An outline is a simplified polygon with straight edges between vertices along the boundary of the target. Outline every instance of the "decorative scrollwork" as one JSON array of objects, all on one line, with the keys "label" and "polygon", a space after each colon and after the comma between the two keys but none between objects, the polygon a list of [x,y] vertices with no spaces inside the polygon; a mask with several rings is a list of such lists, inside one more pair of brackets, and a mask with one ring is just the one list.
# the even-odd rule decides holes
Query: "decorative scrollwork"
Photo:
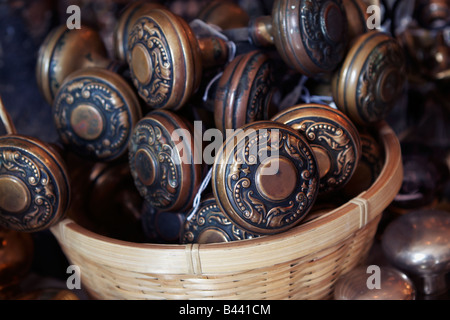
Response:
[{"label": "decorative scrollwork", "polygon": [[[200,205],[196,214],[188,221],[186,221],[181,240],[184,243],[195,243],[201,241],[207,242],[207,239],[203,239],[204,235],[208,232],[210,233],[210,240],[227,242],[255,238],[259,236],[250,233],[240,228],[226,217],[217,205],[215,198],[210,198],[203,201]],[[211,237],[211,234],[216,235]]]},{"label": "decorative scrollwork", "polygon": [[[344,8],[340,0],[317,0],[313,1],[309,0],[302,0],[300,6],[301,10],[300,14],[301,20],[300,26],[302,31],[302,41],[308,55],[313,62],[323,70],[333,70],[343,58],[347,42],[345,41],[346,27],[347,26]],[[328,10],[331,6],[337,13],[328,15]]]},{"label": "decorative scrollwork", "polygon": [[[139,193],[148,201],[151,206],[160,209],[166,209],[171,207],[178,198],[181,174],[181,170],[180,166],[181,160],[173,158],[179,156],[177,152],[172,151],[177,148],[172,143],[169,132],[155,122],[147,119],[143,119],[139,123],[136,128],[130,142],[129,153],[129,162],[132,175]],[[148,173],[153,174],[154,178],[150,184],[144,183],[141,176]],[[139,161],[154,161],[150,165],[145,167],[146,173],[141,172]],[[137,154],[143,150],[152,158],[142,160],[138,159]]]},{"label": "decorative scrollwork", "polygon": [[3,177],[11,177],[20,181],[23,186],[27,188],[27,198],[17,200],[29,204],[18,212],[8,212],[0,207],[0,224],[11,229],[22,231],[34,231],[42,228],[51,223],[56,213],[56,209],[59,204],[58,188],[55,184],[55,179],[43,163],[31,154],[24,151],[9,147],[0,148],[0,175]]},{"label": "decorative scrollwork", "polygon": [[[399,46],[393,41],[384,41],[373,49],[364,65],[359,76],[357,87],[357,108],[359,116],[365,122],[373,122],[379,119],[384,119],[393,107],[401,93],[405,77],[404,56]],[[382,92],[391,91],[387,95]],[[385,73],[391,71],[389,76]]]},{"label": "decorative scrollwork", "polygon": [[320,179],[320,192],[327,192],[345,184],[351,176],[355,169],[357,161],[357,147],[354,143],[348,132],[335,122],[330,120],[324,121],[321,119],[308,118],[300,122],[296,127],[308,140],[312,146],[322,146],[330,158],[330,167],[326,175]]},{"label": "decorative scrollwork", "polygon": [[[169,99],[171,94],[174,80],[172,60],[168,42],[158,23],[154,21],[151,17],[146,16],[140,18],[135,24],[130,33],[128,41],[128,49],[127,58],[132,73],[133,83],[137,89],[140,96],[145,100],[147,104],[155,108],[165,105]],[[145,74],[143,78],[136,74],[139,68],[143,68],[141,60],[132,55],[136,51],[141,51],[146,60],[144,65],[148,65],[148,70],[143,71]]]},{"label": "decorative scrollwork", "polygon": [[[255,234],[263,234],[274,233],[290,227],[300,221],[309,210],[318,192],[318,174],[316,160],[312,151],[304,139],[284,128],[270,129],[257,129],[238,141],[232,152],[227,151],[232,159],[217,179],[226,179],[225,190],[217,186],[217,182],[213,185],[216,196],[225,213],[239,226]],[[272,167],[274,171],[269,174]]]},{"label": "decorative scrollwork", "polygon": [[[90,157],[94,159],[107,160],[116,158],[125,152],[133,124],[130,108],[135,106],[128,106],[126,101],[122,94],[106,81],[97,77],[89,77],[84,76],[74,79],[65,84],[59,91],[54,103],[53,114],[54,119],[57,130],[63,142],[68,145],[79,154]],[[97,132],[92,138],[86,136],[90,133],[83,135],[78,134],[76,126],[73,122],[74,112],[81,107],[85,107],[98,114],[97,118],[91,117],[86,117],[79,121],[83,121],[79,126]]]}]

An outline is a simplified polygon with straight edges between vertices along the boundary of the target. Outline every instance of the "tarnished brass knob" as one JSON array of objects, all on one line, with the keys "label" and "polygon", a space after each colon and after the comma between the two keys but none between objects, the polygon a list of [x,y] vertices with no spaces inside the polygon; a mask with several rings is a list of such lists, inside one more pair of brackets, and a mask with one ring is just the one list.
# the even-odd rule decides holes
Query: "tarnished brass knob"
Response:
[{"label": "tarnished brass knob", "polygon": [[69,29],[64,25],[54,29],[45,39],[39,50],[36,68],[37,83],[40,91],[51,106],[57,91],[66,77],[74,71],[88,67],[113,68],[114,62],[108,59],[105,46],[99,34],[94,30],[88,27],[84,26],[80,29]]},{"label": "tarnished brass knob", "polygon": [[136,21],[140,16],[144,14],[148,11],[155,8],[160,8],[164,6],[156,2],[142,1],[135,1],[126,6],[124,10],[121,14],[116,24],[113,36],[114,46],[114,54],[115,58],[121,61],[126,61],[126,56],[128,45],[128,38],[130,30]]},{"label": "tarnished brass knob", "polygon": [[194,140],[202,134],[196,135],[191,125],[181,117],[169,111],[163,110],[156,110],[143,117],[135,126],[129,146],[129,165],[136,186],[140,194],[151,206],[160,211],[183,212],[189,208],[200,185],[202,177],[202,142]]},{"label": "tarnished brass knob", "polygon": [[244,27],[248,25],[250,19],[248,13],[233,1],[214,0],[207,3],[201,10],[198,15],[197,18],[209,24],[212,24],[217,26],[224,30],[229,29]]},{"label": "tarnished brass knob", "polygon": [[61,85],[54,99],[52,111],[53,117],[57,131],[63,143],[79,155],[97,161],[109,161],[119,158],[126,152],[133,127],[142,116],[141,106],[137,96],[130,85],[120,76],[113,71],[97,68],[86,68],[70,74]]},{"label": "tarnished brass knob", "polygon": [[274,89],[273,67],[268,56],[260,51],[253,51],[238,56],[229,64],[226,66],[217,86],[214,103],[214,115],[216,128],[225,133],[226,129],[237,129],[248,123],[258,120],[268,120],[274,113],[275,106],[272,103],[272,97]]},{"label": "tarnished brass knob", "polygon": [[355,124],[362,125],[373,123],[384,119],[394,106],[401,96],[406,78],[406,69],[404,55],[401,47],[395,39],[384,33],[377,31],[370,31],[358,37],[353,44],[339,70],[333,75],[332,84],[332,94],[337,107],[347,115]]},{"label": "tarnished brass knob", "polygon": [[361,140],[358,131],[348,117],[340,111],[332,108],[326,105],[316,104],[300,104],[286,109],[280,112],[271,119],[290,126],[303,135],[311,147],[317,160],[320,178],[319,191],[322,194],[342,188],[350,179],[353,175],[358,165],[361,154]]},{"label": "tarnished brass knob", "polygon": [[315,1],[301,0],[276,0],[273,5],[271,16],[264,16],[253,20],[249,27],[249,34],[253,42],[258,45],[269,45],[274,44],[279,54],[287,65],[301,73],[310,76],[332,72],[343,59],[347,48],[347,17],[341,0],[319,0]]},{"label": "tarnished brass knob", "polygon": [[59,221],[64,215],[69,203],[70,193],[70,188],[67,171],[64,163],[58,152],[51,146],[35,138],[18,135],[12,123],[7,124],[10,119],[0,99],[0,115],[8,131],[7,135],[0,137],[0,224],[8,229],[28,232],[39,231],[47,228]]},{"label": "tarnished brass knob", "polygon": [[194,93],[198,90],[204,67],[223,64],[228,60],[228,48],[224,40],[218,37],[203,37],[198,39],[188,24],[178,16],[165,9],[153,9],[142,16],[137,20],[132,29],[128,41],[128,49],[127,58],[133,83],[142,99],[151,107],[155,109],[171,109],[175,110],[181,108]]},{"label": "tarnished brass knob", "polygon": [[[201,202],[197,210],[191,219],[186,221],[180,239],[182,243],[214,243],[227,242],[255,238],[259,236],[248,233],[241,229],[228,219],[224,213],[220,210],[214,197],[210,196]],[[191,212],[186,215],[189,217]]]},{"label": "tarnished brass knob", "polygon": [[280,233],[298,224],[310,210],[317,196],[319,188],[319,173],[316,159],[313,151],[307,142],[298,131],[289,126],[272,121],[256,121],[243,127],[232,135],[228,137],[216,156],[212,171],[212,188],[218,206],[228,219],[247,232],[258,235]]}]

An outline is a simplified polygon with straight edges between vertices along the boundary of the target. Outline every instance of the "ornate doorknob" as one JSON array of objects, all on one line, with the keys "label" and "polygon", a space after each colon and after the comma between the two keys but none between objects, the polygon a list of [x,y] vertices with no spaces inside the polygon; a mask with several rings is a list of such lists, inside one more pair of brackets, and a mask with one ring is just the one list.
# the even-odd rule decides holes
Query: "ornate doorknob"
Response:
[{"label": "ornate doorknob", "polygon": [[406,70],[405,61],[402,49],[395,39],[384,33],[377,31],[370,31],[358,37],[351,47],[340,68],[334,73],[332,81],[332,94],[337,107],[343,112],[357,125],[363,125],[383,120],[392,109],[402,94],[406,78]]},{"label": "ornate doorknob", "polygon": [[207,66],[224,64],[228,58],[228,48],[225,41],[218,37],[204,37],[198,39],[188,24],[178,16],[165,9],[153,9],[140,17],[133,26],[129,37],[127,58],[133,82],[139,94],[148,105],[156,110],[161,108],[177,110],[182,107],[187,101],[198,89],[200,84],[203,68]]},{"label": "ornate doorknob", "polygon": [[181,117],[169,111],[163,110],[157,110],[151,112],[142,118],[135,126],[129,145],[129,163],[134,182],[141,196],[152,206],[159,211],[168,212],[185,212],[191,205],[202,180],[202,141],[196,141],[201,134],[196,134],[191,124]]},{"label": "ornate doorknob", "polygon": [[36,69],[37,83],[40,90],[47,102],[52,105],[55,96],[57,91],[66,77],[74,71],[90,67],[99,67],[105,69],[114,69],[117,65],[117,63],[108,59],[105,46],[99,34],[94,30],[88,27],[84,26],[80,29],[68,29],[64,24],[52,30],[47,36],[39,49]]},{"label": "ornate doorknob", "polygon": [[259,120],[268,120],[275,112],[275,107],[272,102],[272,97],[275,91],[273,72],[273,67],[268,56],[260,51],[251,51],[251,52],[239,55],[230,63],[225,68],[216,88],[214,102],[214,116],[216,128],[225,133],[226,129],[237,129],[248,123]]},{"label": "ornate doorknob", "polygon": [[64,80],[56,94],[53,104],[52,112],[55,125],[59,136],[66,146],[80,156],[96,161],[113,161],[126,153],[133,127],[142,116],[142,109],[139,101],[131,86],[119,75],[112,71],[98,68],[85,68],[72,73]]},{"label": "ornate doorknob", "polygon": [[115,58],[121,61],[126,61],[126,55],[128,48],[128,38],[130,31],[137,19],[147,12],[155,8],[163,8],[164,6],[160,4],[155,2],[143,1],[135,1],[126,6],[123,12],[121,13],[116,25],[113,36],[114,48],[114,54]]},{"label": "ornate doorknob", "polygon": [[326,105],[314,104],[300,104],[286,109],[275,115],[272,120],[288,125],[298,131],[308,142],[312,149],[317,160],[318,168],[320,174],[319,191],[321,195],[342,188],[350,179],[353,175],[358,165],[361,154],[361,141],[359,133],[356,128],[347,116],[340,111],[332,108]]},{"label": "ornate doorknob", "polygon": [[240,228],[252,234],[258,235],[279,233],[299,224],[311,208],[317,196],[319,188],[319,176],[317,162],[313,152],[306,140],[292,127],[272,121],[257,121],[246,125],[229,137],[217,153],[212,170],[212,188],[218,206],[228,219],[234,223]]},{"label": "ornate doorknob", "polygon": [[0,116],[7,129],[7,135],[0,137],[0,224],[8,229],[27,232],[39,231],[47,228],[60,220],[64,215],[69,203],[70,193],[70,188],[67,171],[63,160],[55,149],[49,145],[37,139],[17,134],[13,124],[0,99]]},{"label": "ornate doorknob", "polygon": [[[214,243],[227,242],[254,238],[258,236],[247,232],[241,229],[235,224],[228,219],[218,206],[214,196],[211,195],[203,200],[192,218],[186,221],[182,230],[180,238],[182,243]],[[190,217],[191,213],[190,211],[186,217]]]},{"label": "ornate doorknob", "polygon": [[242,29],[224,33],[245,41],[250,37],[254,44],[261,46],[275,45],[278,53],[285,63],[293,69],[308,76],[329,73],[335,69],[344,57],[347,47],[348,40],[347,35],[347,20],[344,6],[341,0],[322,1],[288,0],[275,0],[273,6],[271,16],[263,16],[252,20],[246,30]]}]

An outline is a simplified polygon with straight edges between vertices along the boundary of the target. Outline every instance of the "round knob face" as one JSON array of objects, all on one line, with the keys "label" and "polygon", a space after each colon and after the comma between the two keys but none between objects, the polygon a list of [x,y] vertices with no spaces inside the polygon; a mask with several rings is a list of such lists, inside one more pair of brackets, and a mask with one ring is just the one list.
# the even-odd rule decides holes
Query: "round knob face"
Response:
[{"label": "round knob face", "polygon": [[191,29],[181,18],[164,9],[155,9],[149,11],[137,20],[130,32],[128,40],[128,49],[127,58],[133,83],[137,89],[139,94],[150,107],[157,109],[177,109],[184,105],[189,97],[198,89],[202,71],[200,50],[196,39]]},{"label": "round knob face", "polygon": [[192,130],[182,118],[169,111],[158,110],[150,113],[139,121],[135,126],[129,146],[129,165],[136,186],[140,194],[152,206],[161,211],[181,212],[187,209],[191,204],[201,182],[201,161],[197,154],[202,146],[194,141],[195,135]]},{"label": "round knob face", "polygon": [[304,139],[297,131],[286,125],[270,121],[257,121],[243,127],[228,138],[217,153],[212,172],[212,188],[219,207],[228,219],[244,230],[257,235],[278,233],[286,230],[298,224],[309,211],[317,196],[319,179],[317,163],[312,150]]},{"label": "round knob face", "polygon": [[61,139],[67,145],[76,153],[84,157],[98,161],[108,161],[116,159],[126,153],[133,126],[142,117],[140,104],[132,88],[118,75],[111,71],[94,68],[88,68],[73,73],[68,77],[58,91],[53,104],[52,112],[56,128]]},{"label": "round knob face", "polygon": [[334,74],[332,82],[332,94],[337,107],[342,111],[356,124],[363,125],[383,120],[392,109],[402,94],[406,71],[403,51],[395,39],[383,33],[376,31],[371,31],[358,37],[353,44],[339,70]]},{"label": "round knob face", "polygon": [[0,137],[0,224],[9,229],[18,231],[31,232],[44,230],[59,221],[63,216],[68,206],[70,192],[67,174],[63,164],[57,155],[38,141],[31,138],[15,136]]},{"label": "round knob face", "polygon": [[320,0],[316,1],[300,0],[276,0],[274,4],[272,12],[274,39],[277,50],[284,61],[291,67],[299,72],[308,76],[332,72],[344,58],[347,47],[347,18],[341,0]]},{"label": "round knob face", "polygon": [[227,65],[219,81],[214,102],[214,114],[216,127],[224,133],[227,129],[237,129],[248,123],[259,120],[267,120],[271,111],[270,106],[271,89],[273,82],[272,66],[267,55],[258,51],[254,51],[240,55]]},{"label": "round knob face", "polygon": [[[201,202],[197,211],[191,220],[185,222],[185,224],[181,238],[182,243],[214,243],[227,242],[248,239],[259,237],[243,230],[238,227],[228,219],[226,217],[217,205],[215,198],[211,196]],[[190,213],[186,214],[189,218]]]},{"label": "round knob face", "polygon": [[272,120],[283,123],[292,127],[305,137],[312,149],[317,160],[318,164],[320,180],[319,187],[319,192],[322,194],[342,188],[351,178],[358,164],[361,154],[361,142],[359,134],[357,130],[349,119],[341,112],[326,105],[314,104],[302,104],[285,109],[272,118]]},{"label": "round knob face", "polygon": [[382,240],[382,247],[388,259],[394,264],[403,270],[411,272],[417,275],[429,275],[443,273],[448,273],[450,266],[450,213],[445,211],[433,210],[421,210],[409,212],[401,216],[388,225],[384,233]]},{"label": "round knob face", "polygon": [[57,91],[66,77],[73,72],[79,69],[90,66],[106,67],[110,64],[107,58],[107,51],[99,34],[94,30],[84,26],[80,29],[69,29],[64,25],[53,30],[45,39],[39,50],[36,68],[37,82],[40,90],[49,104],[52,104]]}]

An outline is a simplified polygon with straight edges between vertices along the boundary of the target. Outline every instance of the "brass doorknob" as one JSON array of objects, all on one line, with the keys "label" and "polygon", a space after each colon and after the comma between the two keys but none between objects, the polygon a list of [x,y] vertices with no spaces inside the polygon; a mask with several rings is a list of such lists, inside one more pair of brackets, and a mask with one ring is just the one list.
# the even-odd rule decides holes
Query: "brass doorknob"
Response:
[{"label": "brass doorknob", "polygon": [[348,117],[340,111],[325,105],[311,103],[309,104],[302,104],[290,107],[280,112],[271,119],[273,120],[288,125],[298,131],[307,141],[311,147],[317,160],[320,178],[319,187],[319,193],[322,195],[342,188],[350,179],[353,175],[358,165],[361,154],[361,140],[358,131]]},{"label": "brass doorknob", "polygon": [[52,112],[55,125],[59,136],[67,147],[80,156],[96,161],[113,161],[126,153],[133,127],[142,116],[142,111],[140,103],[132,87],[121,76],[110,70],[97,68],[86,68],[74,72],[67,76],[57,92],[53,103]]},{"label": "brass doorknob", "polygon": [[212,188],[218,206],[228,219],[244,230],[255,235],[272,234],[282,232],[300,223],[311,208],[317,196],[319,188],[319,173],[316,159],[312,150],[306,140],[292,127],[272,121],[256,121],[243,127],[227,138],[223,145],[217,153],[212,170]]},{"label": "brass doorknob", "polygon": [[201,10],[197,16],[197,18],[209,24],[217,26],[223,30],[244,27],[248,25],[250,19],[248,13],[244,10],[237,4],[233,1],[212,0],[214,1],[207,2],[205,6]]},{"label": "brass doorknob", "polygon": [[272,102],[272,96],[275,90],[272,64],[268,56],[260,51],[252,51],[238,56],[226,66],[216,88],[214,102],[214,116],[216,128],[220,130],[224,133],[228,129],[237,129],[248,123],[259,120],[268,120],[275,112],[275,107]]},{"label": "brass doorknob", "polygon": [[[186,220],[180,237],[181,243],[214,243],[227,242],[255,238],[259,235],[254,235],[238,227],[238,226],[228,219],[218,206],[215,198],[211,195],[203,200],[190,220]],[[191,213],[190,211],[187,215],[188,218]]]},{"label": "brass doorknob", "polygon": [[151,9],[163,7],[163,5],[155,2],[143,1],[134,1],[127,5],[121,14],[116,24],[113,36],[114,50],[114,54],[115,58],[121,61],[126,61],[126,54],[128,47],[128,38],[130,30],[138,18],[140,17]]},{"label": "brass doorknob", "polygon": [[[59,221],[64,215],[69,203],[70,193],[70,188],[67,171],[64,163],[57,151],[49,145],[32,137],[28,137],[16,134],[13,123],[5,125],[9,129],[7,135],[0,137],[0,224],[8,229],[27,232],[39,231],[47,228]],[[3,122],[6,123],[11,120],[7,116],[6,110],[0,100],[0,114]]]},{"label": "brass doorknob", "polygon": [[55,96],[57,91],[66,77],[73,72],[77,70],[89,67],[98,67],[106,69],[112,68],[116,63],[108,59],[105,46],[99,34],[94,30],[88,27],[84,26],[80,29],[68,29],[64,24],[52,30],[47,36],[39,49],[36,70],[37,83],[40,90],[47,102],[52,105]]},{"label": "brass doorknob", "polygon": [[224,64],[228,58],[228,48],[225,41],[218,37],[204,37],[198,39],[188,24],[180,17],[165,9],[153,9],[140,17],[133,26],[128,41],[128,49],[127,58],[133,83],[142,99],[150,106],[155,109],[171,109],[176,110],[182,107],[187,101],[198,89],[200,84],[203,68],[207,66]]},{"label": "brass doorknob", "polygon": [[134,182],[141,196],[152,206],[159,211],[184,212],[191,206],[202,179],[202,142],[194,140],[202,134],[196,135],[191,124],[171,111],[161,110],[155,110],[143,117],[135,126],[129,146],[129,163]]},{"label": "brass doorknob", "polygon": [[275,45],[278,53],[285,63],[293,69],[308,76],[312,76],[332,72],[343,59],[347,48],[347,20],[345,10],[341,0],[320,0],[316,1],[296,0],[275,0],[273,6],[271,16],[264,16],[253,19],[249,25],[248,35],[244,31],[243,38],[250,37],[254,44],[262,46]]},{"label": "brass doorknob", "polygon": [[332,81],[332,94],[337,107],[342,111],[357,125],[371,124],[384,119],[394,106],[400,97],[403,90],[406,78],[406,68],[403,52],[397,40],[386,34],[378,31],[370,31],[358,37],[350,49],[339,70],[334,73]]}]

